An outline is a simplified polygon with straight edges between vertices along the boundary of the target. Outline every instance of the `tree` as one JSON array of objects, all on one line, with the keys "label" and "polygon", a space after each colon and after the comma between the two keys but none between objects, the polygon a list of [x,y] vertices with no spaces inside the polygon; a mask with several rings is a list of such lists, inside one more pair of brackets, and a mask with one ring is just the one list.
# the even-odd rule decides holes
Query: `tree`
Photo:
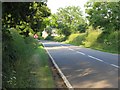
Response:
[{"label": "tree", "polygon": [[[9,2],[10,3],[3,2],[2,5],[2,53],[3,51],[2,56],[3,62],[2,70],[3,88],[8,87],[6,88],[17,87],[15,88],[21,87],[19,82],[16,81],[21,81],[20,77],[19,79],[19,74],[16,72],[18,71],[16,67],[19,66],[17,63],[22,61],[25,62],[30,59],[24,59],[27,58],[33,54],[31,52],[37,47],[37,43],[32,37],[28,37],[30,32],[34,34],[38,32],[42,32],[43,29],[47,26],[43,19],[47,18],[50,14],[50,10],[47,6],[45,2]],[[24,80],[23,78],[25,77],[22,77],[23,81]],[[27,86],[25,85],[24,85],[25,87]],[[29,51],[30,50],[32,51]]]},{"label": "tree", "polygon": [[81,25],[84,26],[85,25],[85,21],[82,16],[82,11],[81,13],[80,7],[76,6],[70,6],[63,8],[59,8],[58,11],[54,16],[56,20],[57,25],[56,25],[59,30],[59,33],[63,33],[61,34],[68,36],[72,33],[76,33],[77,31],[81,32],[80,28],[81,29],[79,26]]},{"label": "tree", "polygon": [[13,27],[16,28],[16,27],[20,29],[21,34],[26,35],[24,36],[28,36],[28,33],[32,31],[29,30],[33,30],[34,33],[35,31],[35,33],[41,30],[42,31],[46,26],[47,25],[43,22],[44,20],[44,18],[48,17],[50,14],[50,10],[47,6],[46,3],[42,2],[12,2],[8,3],[4,2],[2,6],[3,10],[2,9],[3,13],[2,11],[3,17],[2,15],[3,22],[2,20],[3,28],[9,28]]},{"label": "tree", "polygon": [[120,2],[89,2],[85,5],[86,7],[86,12],[88,15],[87,17],[89,21],[90,25],[91,25],[95,28],[98,26],[102,27],[102,29],[103,27],[105,32],[109,32],[119,30],[120,26],[120,11],[119,13],[120,9]]}]

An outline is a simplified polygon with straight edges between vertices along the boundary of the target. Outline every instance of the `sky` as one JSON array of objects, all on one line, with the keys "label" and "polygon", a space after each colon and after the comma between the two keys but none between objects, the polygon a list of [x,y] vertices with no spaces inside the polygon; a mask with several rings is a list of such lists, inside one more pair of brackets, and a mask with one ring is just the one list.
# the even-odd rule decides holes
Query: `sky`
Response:
[{"label": "sky", "polygon": [[85,9],[84,8],[84,4],[89,0],[48,0],[47,5],[51,10],[52,13],[56,13],[58,8],[62,7],[63,8],[67,6],[80,6],[80,7],[84,14]]}]

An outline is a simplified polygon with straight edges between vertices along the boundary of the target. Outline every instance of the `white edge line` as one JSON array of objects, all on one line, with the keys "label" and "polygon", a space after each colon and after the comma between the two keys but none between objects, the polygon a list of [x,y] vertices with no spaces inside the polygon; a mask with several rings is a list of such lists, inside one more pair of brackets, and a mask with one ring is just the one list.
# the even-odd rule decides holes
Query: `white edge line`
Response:
[{"label": "white edge line", "polygon": [[[66,85],[70,90],[74,90],[72,86],[67,79],[58,66],[50,54],[46,48],[45,48],[52,61],[55,67],[56,67],[60,74],[63,80]],[[42,45],[45,47],[44,44]]]}]

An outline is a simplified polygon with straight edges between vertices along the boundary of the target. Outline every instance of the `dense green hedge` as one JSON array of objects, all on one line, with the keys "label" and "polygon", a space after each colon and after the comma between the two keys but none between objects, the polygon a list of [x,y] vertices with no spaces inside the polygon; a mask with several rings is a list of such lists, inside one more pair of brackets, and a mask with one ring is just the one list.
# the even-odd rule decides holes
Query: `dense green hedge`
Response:
[{"label": "dense green hedge", "polygon": [[35,48],[37,48],[38,44],[36,40],[34,38],[30,37],[24,37],[20,35],[17,31],[18,30],[13,29],[9,29],[11,30],[8,30],[8,32],[3,32],[3,48],[2,46],[3,54],[2,58],[3,60],[2,65],[2,69],[3,73],[2,71],[3,76],[2,77],[3,81],[2,83],[3,87],[8,87],[12,88],[17,87],[24,87],[29,86],[26,84],[30,81],[26,81],[29,80],[26,78],[29,78],[24,76],[29,76],[27,75],[29,73],[25,73],[27,74],[22,77],[22,74],[28,71],[31,68],[28,68],[29,63],[27,63],[28,61],[31,57],[30,57],[34,52]]},{"label": "dense green hedge", "polygon": [[85,39],[86,34],[84,33],[80,34],[71,34],[69,37],[67,42],[74,45],[79,45],[77,46],[82,45],[83,45],[83,42]]},{"label": "dense green hedge", "polygon": [[85,33],[77,34],[71,34],[68,39],[68,40],[65,41],[65,43],[68,43],[79,46],[83,45],[82,46],[91,48],[104,51],[109,52],[116,53],[120,53],[120,51],[118,50],[120,47],[119,43],[120,41],[118,38],[118,36],[120,33],[120,31],[115,31],[108,33],[106,33],[101,30],[97,28],[98,29],[94,29],[91,27],[89,27]]}]

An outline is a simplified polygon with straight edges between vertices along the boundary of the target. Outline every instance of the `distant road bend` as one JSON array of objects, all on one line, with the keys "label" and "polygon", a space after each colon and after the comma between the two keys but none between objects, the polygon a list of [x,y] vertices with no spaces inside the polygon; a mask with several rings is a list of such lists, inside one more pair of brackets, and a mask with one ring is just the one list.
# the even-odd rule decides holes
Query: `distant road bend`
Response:
[{"label": "distant road bend", "polygon": [[99,51],[86,48],[75,46],[67,44],[62,44],[57,42],[45,41],[41,41],[45,47],[45,48],[54,61],[58,66],[61,71],[68,81],[70,85],[74,88],[118,88],[118,69],[120,68],[118,65],[118,54],[113,54]]}]

